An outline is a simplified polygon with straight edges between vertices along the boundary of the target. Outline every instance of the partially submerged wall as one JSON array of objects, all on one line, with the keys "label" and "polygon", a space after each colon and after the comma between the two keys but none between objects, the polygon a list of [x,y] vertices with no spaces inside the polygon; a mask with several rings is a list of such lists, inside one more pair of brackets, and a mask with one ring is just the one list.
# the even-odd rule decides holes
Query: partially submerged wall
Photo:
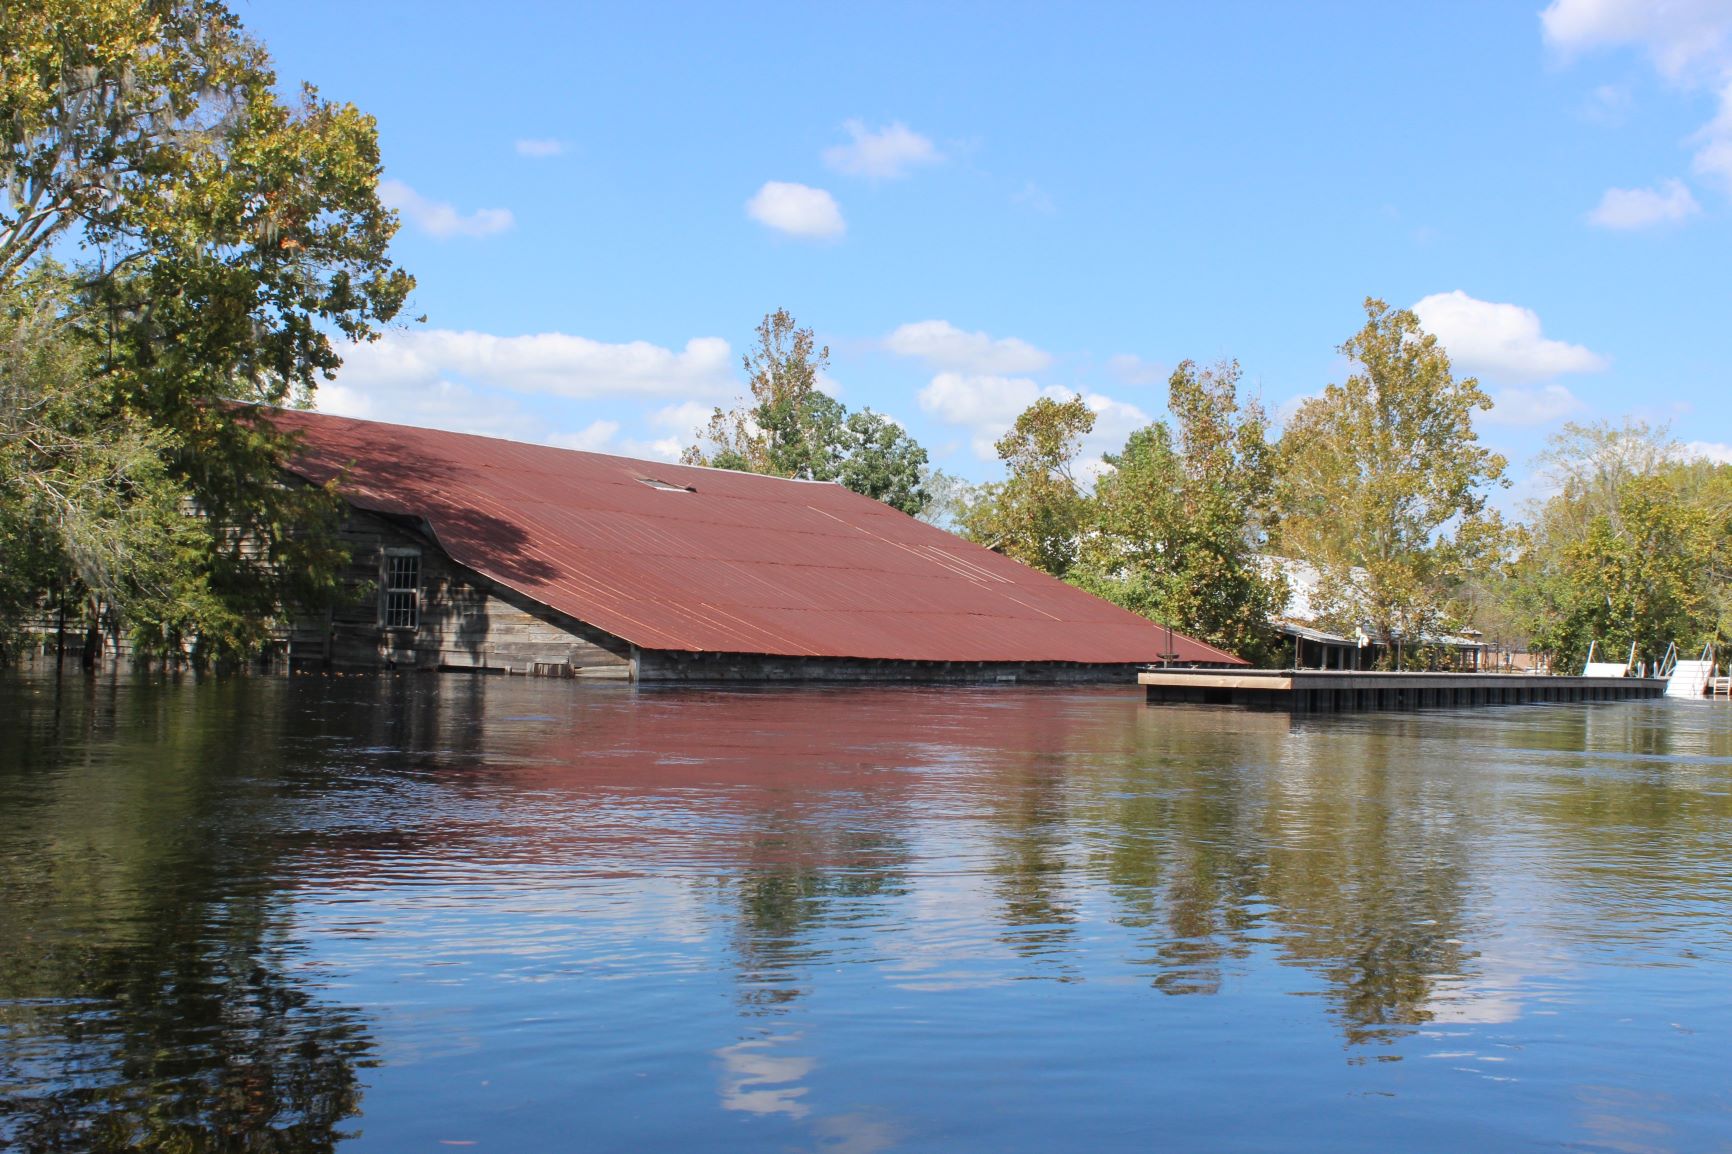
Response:
[{"label": "partially submerged wall", "polygon": [[[630,675],[630,647],[624,641],[563,615],[456,564],[415,524],[351,509],[341,534],[353,557],[342,578],[344,593],[337,608],[320,619],[296,621],[289,642],[291,668],[459,670],[560,676],[625,678]],[[384,600],[387,558],[393,554],[417,558],[416,620],[412,627],[387,624]]]},{"label": "partially submerged wall", "polygon": [[1027,662],[928,662],[643,650],[636,657],[636,678],[646,682],[770,682],[803,681],[819,682],[986,683],[1100,683],[1135,684],[1139,666],[1126,664],[1087,664]]}]

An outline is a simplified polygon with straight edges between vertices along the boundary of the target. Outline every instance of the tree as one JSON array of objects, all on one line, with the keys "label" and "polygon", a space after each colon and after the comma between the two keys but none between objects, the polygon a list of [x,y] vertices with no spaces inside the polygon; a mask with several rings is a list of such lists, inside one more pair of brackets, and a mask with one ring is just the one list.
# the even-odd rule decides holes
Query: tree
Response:
[{"label": "tree", "polygon": [[784,308],[766,315],[756,328],[757,344],[741,358],[751,397],[731,410],[716,408],[699,441],[681,454],[685,463],[811,480],[833,480],[838,464],[837,444],[845,417],[841,405],[818,389],[818,382],[828,365],[829,347],[818,347],[812,329],[802,329]]},{"label": "tree", "polygon": [[977,499],[976,486],[962,478],[939,469],[929,467],[922,470],[920,485],[926,496],[925,506],[917,515],[921,520],[951,532],[962,533],[962,518]]},{"label": "tree", "polygon": [[1627,417],[1617,425],[1604,421],[1587,424],[1566,421],[1559,432],[1548,438],[1547,448],[1535,459],[1545,482],[1566,500],[1545,505],[1537,512],[1540,519],[1550,521],[1547,532],[1582,532],[1595,517],[1615,516],[1625,487],[1631,478],[1657,476],[1681,458],[1682,447],[1670,434],[1669,428]]},{"label": "tree", "polygon": [[[385,252],[397,220],[378,200],[379,156],[374,122],[351,106],[323,101],[308,87],[293,108],[280,102],[266,52],[217,0],[46,0],[7,8],[0,26],[0,162],[9,196],[0,212],[0,289],[18,286],[53,251],[82,254],[66,276],[54,323],[21,328],[84,341],[79,371],[91,380],[65,433],[132,446],[137,469],[94,474],[65,493],[83,509],[76,521],[94,524],[108,505],[135,501],[146,455],[158,461],[164,485],[184,488],[171,546],[124,545],[113,555],[115,574],[131,567],[135,586],[155,567],[169,566],[175,593],[157,603],[178,608],[153,622],[126,621],[145,646],[214,657],[255,650],[285,602],[331,593],[342,554],[330,532],[336,504],[329,492],[283,484],[280,466],[293,445],[256,412],[232,402],[304,403],[340,363],[337,340],[368,340],[397,313],[414,282]],[[42,398],[23,402],[33,420],[73,410]],[[66,556],[54,568],[85,583],[89,568]],[[39,374],[13,378],[14,390],[48,385]]]},{"label": "tree", "polygon": [[930,498],[925,482],[927,453],[896,421],[868,409],[848,414],[844,427],[844,444],[836,479],[846,487],[916,517],[926,509]]},{"label": "tree", "polygon": [[93,298],[109,313],[108,323],[146,340],[152,363],[165,356],[196,372],[181,390],[277,402],[308,394],[340,361],[327,330],[358,340],[395,315],[414,282],[385,256],[397,218],[377,200],[379,159],[374,121],[351,106],[324,101],[308,86],[294,109],[280,103],[266,52],[216,0],[48,0],[9,7],[0,29],[2,174],[11,193],[0,217],[0,278],[9,281],[64,236],[95,256],[81,271]]},{"label": "tree", "polygon": [[1691,649],[1714,636],[1716,607],[1707,582],[1715,542],[1712,523],[1704,509],[1683,502],[1662,478],[1633,476],[1620,489],[1614,514],[1595,514],[1580,537],[1562,545],[1559,568],[1545,581],[1546,611],[1534,622],[1533,643],[1553,655],[1557,668],[1569,669],[1581,663],[1595,640],[1606,655],[1620,657],[1633,648],[1639,659],[1657,660],[1674,641]]},{"label": "tree", "polygon": [[1075,562],[1087,499],[1071,470],[1083,438],[1092,430],[1096,416],[1079,396],[1061,400],[1043,396],[1018,416],[1010,429],[995,445],[1009,475],[1004,482],[982,486],[960,518],[966,535],[975,541],[1061,578]]},{"label": "tree", "polygon": [[1186,360],[1169,379],[1169,405],[1179,432],[1160,421],[1132,434],[1122,453],[1105,457],[1111,470],[1097,481],[1070,580],[1093,593],[1219,647],[1256,659],[1264,657],[1272,641],[1270,623],[1285,602],[1286,590],[1279,576],[1266,573],[1257,556],[1273,518],[1275,454],[1267,438],[1268,419],[1255,400],[1241,406],[1237,397],[1240,368],[1233,361],[1205,371]]},{"label": "tree", "polygon": [[1487,507],[1487,490],[1504,481],[1505,459],[1479,445],[1472,419],[1492,403],[1473,378],[1455,379],[1446,353],[1410,310],[1392,310],[1382,300],[1366,299],[1367,324],[1339,348],[1359,370],[1302,405],[1281,437],[1278,550],[1315,564],[1321,576],[1318,600],[1325,621],[1339,629],[1363,628],[1384,645],[1413,644],[1454,624],[1453,593],[1466,578],[1492,564],[1504,548],[1506,533],[1500,517]]},{"label": "tree", "polygon": [[1535,647],[1552,655],[1555,669],[1578,667],[1595,641],[1606,652],[1622,655],[1634,644],[1639,658],[1656,659],[1674,642],[1687,649],[1732,635],[1726,555],[1732,542],[1732,467],[1684,459],[1683,449],[1666,428],[1628,419],[1620,424],[1566,425],[1539,459],[1556,492],[1534,510],[1508,586],[1508,602]]},{"label": "tree", "polygon": [[181,511],[193,495],[165,464],[171,449],[168,433],[110,403],[107,380],[92,371],[91,349],[71,328],[64,280],[54,266],[38,266],[18,285],[0,294],[0,542],[6,562],[0,582],[0,651],[50,592],[55,606],[92,628],[103,622],[160,620],[172,612],[182,585],[175,571],[176,558],[200,545],[197,523]]},{"label": "tree", "polygon": [[928,459],[925,451],[898,423],[869,409],[850,414],[845,405],[819,390],[819,382],[828,364],[829,348],[818,346],[811,328],[802,329],[785,309],[779,309],[759,322],[755,347],[741,358],[751,395],[728,411],[717,407],[695,443],[681,454],[684,463],[807,480],[833,481],[915,516],[928,501],[921,479]]}]

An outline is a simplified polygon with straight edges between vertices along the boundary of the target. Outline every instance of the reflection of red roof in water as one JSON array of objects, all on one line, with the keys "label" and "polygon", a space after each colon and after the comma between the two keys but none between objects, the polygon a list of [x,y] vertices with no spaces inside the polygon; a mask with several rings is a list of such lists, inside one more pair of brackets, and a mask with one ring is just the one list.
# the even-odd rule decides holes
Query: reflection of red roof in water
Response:
[{"label": "reflection of red roof in water", "polygon": [[[1159,660],[1168,639],[1163,627],[840,486],[689,467],[303,412],[277,411],[272,419],[305,438],[293,470],[318,483],[340,475],[343,495],[359,509],[423,518],[450,557],[501,584],[646,649],[930,661],[1145,663]],[[1181,661],[1239,664],[1238,658],[1175,633],[1171,645]]]}]

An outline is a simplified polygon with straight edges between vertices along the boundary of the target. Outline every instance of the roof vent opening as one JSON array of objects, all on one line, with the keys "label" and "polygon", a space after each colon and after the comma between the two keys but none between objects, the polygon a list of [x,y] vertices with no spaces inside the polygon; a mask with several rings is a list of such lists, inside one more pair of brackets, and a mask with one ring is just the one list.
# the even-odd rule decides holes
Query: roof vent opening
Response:
[{"label": "roof vent opening", "polygon": [[637,477],[639,482],[654,489],[669,492],[696,492],[695,487],[678,485],[655,478],[647,477]]}]

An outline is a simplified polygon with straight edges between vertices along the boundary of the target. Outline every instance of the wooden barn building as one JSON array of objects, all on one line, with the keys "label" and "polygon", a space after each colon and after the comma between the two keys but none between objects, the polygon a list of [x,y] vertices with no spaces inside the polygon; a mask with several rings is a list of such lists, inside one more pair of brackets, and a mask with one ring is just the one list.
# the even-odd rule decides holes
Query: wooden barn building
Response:
[{"label": "wooden barn building", "polygon": [[335,482],[350,506],[343,531],[353,554],[347,604],[320,620],[296,622],[288,644],[293,667],[450,670],[645,680],[735,680],[1130,681],[1143,664],[1240,665],[1240,659],[1127,612],[1048,576],[837,485],[660,463],[297,411],[279,411],[271,419],[301,439],[291,471],[311,483]]}]

